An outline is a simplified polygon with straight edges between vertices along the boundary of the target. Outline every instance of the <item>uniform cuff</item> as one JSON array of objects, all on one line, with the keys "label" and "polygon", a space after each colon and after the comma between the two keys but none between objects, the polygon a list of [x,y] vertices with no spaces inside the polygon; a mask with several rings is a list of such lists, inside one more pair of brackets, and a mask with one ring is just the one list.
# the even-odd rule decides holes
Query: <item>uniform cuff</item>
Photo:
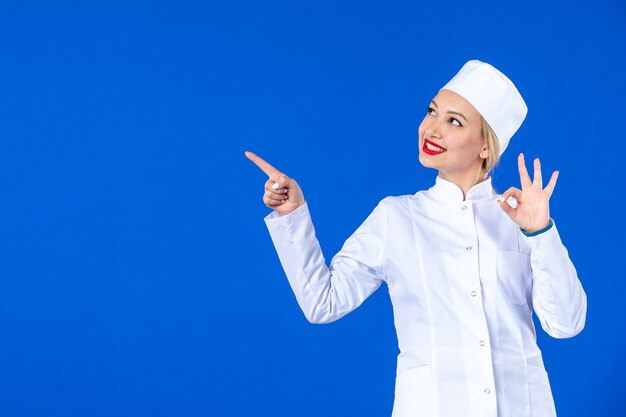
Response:
[{"label": "uniform cuff", "polygon": [[294,210],[286,215],[282,215],[274,210],[263,219],[268,223],[287,223],[296,221],[300,218],[310,216],[307,203],[305,200],[304,204]]},{"label": "uniform cuff", "polygon": [[554,223],[552,219],[550,219],[549,224],[545,227],[541,229],[534,232],[528,232],[524,230],[524,229],[520,227],[520,230],[525,236],[530,237],[536,236],[541,234],[551,229]]}]

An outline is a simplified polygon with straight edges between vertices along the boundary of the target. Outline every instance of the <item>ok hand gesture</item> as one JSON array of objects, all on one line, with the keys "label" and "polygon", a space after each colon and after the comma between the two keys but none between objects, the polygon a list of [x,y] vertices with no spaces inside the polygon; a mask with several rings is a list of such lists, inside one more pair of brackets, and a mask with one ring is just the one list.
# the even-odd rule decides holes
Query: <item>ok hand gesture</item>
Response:
[{"label": "ok hand gesture", "polygon": [[[548,225],[550,220],[549,207],[549,200],[554,190],[557,180],[559,171],[555,171],[545,189],[543,190],[541,168],[539,158],[534,160],[534,180],[531,182],[525,163],[523,154],[520,153],[518,160],[518,167],[520,175],[521,190],[515,187],[511,187],[504,193],[499,201],[502,208],[507,215],[519,226],[527,232],[531,233],[541,229]],[[505,201],[512,196],[517,200],[517,207],[514,208]]]},{"label": "ok hand gesture", "polygon": [[265,184],[265,192],[263,197],[263,201],[267,207],[273,209],[282,215],[285,215],[293,211],[305,203],[303,192],[295,180],[290,178],[276,169],[260,157],[251,152],[245,152],[246,157],[258,166],[269,178]]}]

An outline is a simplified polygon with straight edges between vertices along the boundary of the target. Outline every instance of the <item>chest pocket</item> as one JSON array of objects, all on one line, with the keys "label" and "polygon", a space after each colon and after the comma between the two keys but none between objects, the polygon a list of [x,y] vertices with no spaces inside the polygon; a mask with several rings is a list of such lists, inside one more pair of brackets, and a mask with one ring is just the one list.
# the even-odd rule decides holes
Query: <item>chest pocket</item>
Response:
[{"label": "chest pocket", "polygon": [[498,286],[504,297],[512,304],[519,305],[523,305],[527,303],[527,297],[530,291],[531,279],[530,257],[526,254],[518,252],[506,251],[498,251],[497,264]]}]

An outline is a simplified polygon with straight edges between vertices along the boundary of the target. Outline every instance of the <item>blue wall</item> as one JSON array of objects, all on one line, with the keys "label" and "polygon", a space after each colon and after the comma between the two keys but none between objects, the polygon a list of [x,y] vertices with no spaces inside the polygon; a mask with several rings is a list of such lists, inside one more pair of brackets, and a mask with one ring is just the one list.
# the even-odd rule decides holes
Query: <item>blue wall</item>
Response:
[{"label": "blue wall", "polygon": [[429,100],[466,60],[475,58],[495,64],[517,84],[529,107],[529,114],[493,177],[499,191],[519,183],[515,162],[518,152],[542,159],[545,177],[557,168],[561,173],[550,208],[589,298],[587,328],[576,338],[555,341],[539,330],[538,337],[561,416],[618,415],[626,406],[623,386],[626,282],[622,237],[624,233],[624,98],[626,90],[626,7],[622,1],[426,2],[162,1],[21,1],[3,1],[0,13],[0,416],[388,416],[391,411],[397,349],[388,290],[383,286],[357,310],[335,324],[310,325],[297,306],[262,219],[269,211],[261,201],[266,176],[244,157],[243,151],[252,150],[301,183],[328,261],[383,196],[413,193],[431,186],[437,172],[423,168],[417,160],[416,131]]}]

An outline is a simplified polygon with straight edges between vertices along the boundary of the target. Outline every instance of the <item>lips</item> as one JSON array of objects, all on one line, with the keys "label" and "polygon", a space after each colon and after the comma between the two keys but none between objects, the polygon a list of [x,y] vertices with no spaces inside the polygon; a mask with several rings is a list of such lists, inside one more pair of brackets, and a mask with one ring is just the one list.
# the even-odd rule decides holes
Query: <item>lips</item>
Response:
[{"label": "lips", "polygon": [[424,137],[424,142],[422,148],[422,150],[426,153],[430,155],[438,155],[443,153],[447,150],[446,149],[441,147],[433,142],[425,138]]}]

